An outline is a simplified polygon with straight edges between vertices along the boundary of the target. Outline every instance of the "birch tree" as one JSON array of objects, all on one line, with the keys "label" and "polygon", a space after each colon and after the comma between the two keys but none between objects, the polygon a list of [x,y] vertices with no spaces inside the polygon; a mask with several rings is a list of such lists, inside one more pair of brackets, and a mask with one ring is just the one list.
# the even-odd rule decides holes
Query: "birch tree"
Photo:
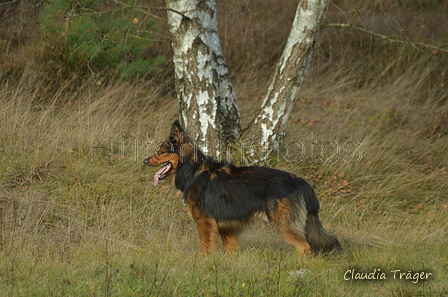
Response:
[{"label": "birch tree", "polygon": [[252,123],[244,133],[246,136],[258,141],[263,146],[267,147],[268,150],[277,149],[279,140],[279,136],[284,134],[291,112],[300,90],[307,77],[309,66],[311,62],[320,24],[324,16],[328,0],[301,0],[298,5],[287,42],[281,57],[277,63],[273,78],[266,95],[257,114],[252,121]]},{"label": "birch tree", "polygon": [[[174,55],[174,63],[176,79],[176,89],[179,102],[180,114],[184,125],[198,133],[196,139],[201,141],[218,137],[225,143],[230,142],[240,137],[240,117],[233,89],[228,76],[228,70],[222,52],[217,31],[216,6],[215,0],[166,0]],[[278,138],[285,130],[295,101],[307,75],[320,23],[324,15],[328,0],[300,0],[286,45],[282,55],[276,66],[272,82],[262,104],[248,128],[244,130],[242,137],[254,140],[270,150],[275,149],[278,144]],[[213,148],[213,143],[208,145]]]},{"label": "birch tree", "polygon": [[178,98],[180,119],[183,126],[196,133],[195,139],[206,154],[214,154],[219,144],[218,140],[224,143],[232,142],[238,138],[241,132],[240,115],[232,85],[229,78],[227,65],[223,56],[218,33],[216,5],[215,0],[166,0],[168,11],[168,20],[172,41],[176,93]]}]

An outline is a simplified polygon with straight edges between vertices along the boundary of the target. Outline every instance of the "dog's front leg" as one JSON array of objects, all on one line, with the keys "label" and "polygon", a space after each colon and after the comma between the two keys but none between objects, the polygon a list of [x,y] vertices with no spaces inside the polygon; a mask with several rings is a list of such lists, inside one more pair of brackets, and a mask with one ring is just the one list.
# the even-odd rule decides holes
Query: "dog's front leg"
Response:
[{"label": "dog's front leg", "polygon": [[238,233],[236,231],[230,230],[221,230],[223,229],[219,230],[221,236],[222,242],[226,252],[230,253],[234,253],[239,247],[238,237]]},{"label": "dog's front leg", "polygon": [[196,219],[201,246],[201,252],[206,255],[210,254],[214,250],[215,250],[218,245],[218,227],[217,223],[213,218],[201,216],[202,217],[196,218]]}]

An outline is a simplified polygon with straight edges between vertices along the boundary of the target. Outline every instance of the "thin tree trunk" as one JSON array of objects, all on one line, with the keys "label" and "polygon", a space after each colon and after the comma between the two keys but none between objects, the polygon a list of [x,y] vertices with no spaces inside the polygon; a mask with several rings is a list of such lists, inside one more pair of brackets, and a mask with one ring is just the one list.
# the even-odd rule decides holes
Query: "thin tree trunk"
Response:
[{"label": "thin tree trunk", "polygon": [[308,68],[311,62],[315,42],[317,38],[319,27],[325,13],[328,0],[301,0],[298,5],[290,33],[285,48],[281,57],[277,64],[273,79],[268,89],[268,91],[259,111],[255,116],[247,130],[243,132],[243,138],[250,138],[265,147],[270,151],[277,149],[279,141],[279,135],[283,135],[287,125],[292,109],[308,73]]},{"label": "thin tree trunk", "polygon": [[240,120],[240,115],[232,85],[229,78],[227,66],[223,56],[218,34],[216,5],[215,0],[166,0],[168,10],[168,19],[172,41],[173,55],[176,83],[176,90],[179,103],[179,112],[182,125],[196,134],[195,140],[206,154],[216,154],[220,141],[224,143],[232,142],[239,137],[241,131]]}]

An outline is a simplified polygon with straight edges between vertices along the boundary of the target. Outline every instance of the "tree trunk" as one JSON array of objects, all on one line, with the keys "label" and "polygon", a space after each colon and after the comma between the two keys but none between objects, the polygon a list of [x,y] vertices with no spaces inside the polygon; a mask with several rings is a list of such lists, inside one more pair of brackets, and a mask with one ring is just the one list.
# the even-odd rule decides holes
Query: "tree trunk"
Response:
[{"label": "tree trunk", "polygon": [[301,0],[298,5],[290,33],[285,48],[281,57],[277,64],[273,79],[259,111],[255,116],[247,130],[243,134],[244,139],[250,138],[265,147],[268,152],[278,148],[279,136],[284,134],[292,109],[307,75],[313,52],[315,42],[317,38],[319,27],[325,13],[328,0]]},{"label": "tree trunk", "polygon": [[[240,137],[240,116],[232,86],[229,79],[227,67],[223,56],[217,31],[216,6],[215,0],[166,0],[168,11],[168,20],[171,32],[176,82],[176,90],[179,102],[179,111],[181,122],[187,129],[196,132],[195,140],[199,142],[199,147],[207,154],[216,154],[220,145],[231,142]],[[273,79],[263,103],[248,128],[243,132],[242,139],[252,139],[251,147],[263,147],[265,156],[279,147],[279,136],[283,135],[294,104],[307,75],[320,23],[324,15],[328,0],[300,0],[288,39],[282,56],[277,64]]]},{"label": "tree trunk", "polygon": [[173,57],[175,73],[175,83],[179,106],[180,119],[183,126],[196,133],[195,140],[203,151],[207,154],[215,154],[221,142],[226,143],[232,142],[239,137],[241,131],[240,120],[240,115],[232,85],[229,78],[227,66],[223,56],[217,29],[217,14],[215,0],[166,0],[168,10],[168,21],[172,39]]}]

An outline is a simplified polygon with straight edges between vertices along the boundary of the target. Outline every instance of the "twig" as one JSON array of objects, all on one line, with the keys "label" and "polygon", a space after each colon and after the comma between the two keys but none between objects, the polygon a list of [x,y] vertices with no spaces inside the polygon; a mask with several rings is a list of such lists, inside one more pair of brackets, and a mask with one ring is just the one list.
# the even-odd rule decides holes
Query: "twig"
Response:
[{"label": "twig", "polygon": [[[439,46],[428,44],[421,42],[417,42],[409,41],[382,34],[363,28],[364,27],[355,26],[349,23],[331,23],[325,25],[324,28],[329,28],[333,27],[340,28],[348,28],[352,29],[368,34],[375,36],[392,43],[396,43],[410,45],[416,47],[422,47],[436,50],[441,52],[448,53],[448,48],[443,48]],[[445,44],[441,46],[448,46],[448,44]]]},{"label": "twig", "polygon": [[72,18],[79,17],[83,17],[100,16],[105,14],[109,14],[131,9],[131,10],[135,10],[142,13],[152,17],[154,19],[162,22],[167,23],[167,20],[151,13],[150,12],[154,10],[163,10],[172,12],[180,15],[186,17],[183,13],[172,9],[161,7],[150,7],[132,6],[117,0],[113,0],[118,4],[123,6],[122,7],[114,9],[102,11],[102,12],[95,11],[75,14],[62,14],[49,17],[48,19],[55,18],[65,18],[69,17]]},{"label": "twig", "polygon": [[1,7],[12,6],[18,3],[20,1],[18,0],[12,0],[12,1],[1,3],[0,4],[0,9]]},{"label": "twig", "polygon": [[132,6],[122,2],[118,0],[114,0],[114,2],[119,4],[123,6],[125,8],[131,8],[136,10],[142,13],[149,15],[155,19],[163,22],[167,22],[167,20],[150,13],[151,10],[163,10],[179,14],[184,17],[187,17],[182,13],[180,12],[169,8],[163,7],[142,7]]}]

